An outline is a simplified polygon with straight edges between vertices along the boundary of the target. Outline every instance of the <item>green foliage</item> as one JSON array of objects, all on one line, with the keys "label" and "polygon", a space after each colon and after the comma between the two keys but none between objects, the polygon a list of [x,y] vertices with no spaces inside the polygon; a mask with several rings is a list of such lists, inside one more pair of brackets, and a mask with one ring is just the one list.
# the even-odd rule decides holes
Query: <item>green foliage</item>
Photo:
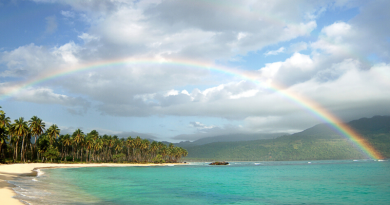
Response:
[{"label": "green foliage", "polygon": [[48,135],[42,135],[42,136],[38,138],[37,142],[37,146],[39,151],[44,152],[48,149],[50,145],[50,141],[48,137],[46,136]]},{"label": "green foliage", "polygon": [[48,159],[57,159],[60,155],[60,153],[57,148],[53,147],[54,146],[49,146],[49,148],[43,153],[44,154],[42,155]]},{"label": "green foliage", "polygon": [[162,155],[158,154],[152,161],[154,162],[152,163],[165,163],[165,159],[164,161]]},{"label": "green foliage", "polygon": [[[342,138],[318,139],[300,139],[294,138],[292,140],[290,136],[286,136],[275,139],[267,140],[261,140],[242,142],[220,142],[199,146],[191,147],[187,148],[189,153],[186,160],[197,159],[227,160],[246,161],[277,161],[310,160],[350,159],[361,159],[365,157],[362,153],[347,140]],[[383,146],[382,150],[390,147],[390,143],[384,144],[382,140],[381,142],[377,144]]]},{"label": "green foliage", "polygon": [[[357,146],[334,130],[330,128],[330,124],[319,124],[301,132],[290,135],[279,137],[275,139],[260,140],[241,142],[217,142],[199,146],[187,147],[188,153],[187,161],[194,160],[226,160],[265,161],[270,160],[274,161],[281,160],[285,161],[292,160],[317,160],[340,159],[361,159],[366,157]],[[385,158],[390,158],[390,116],[376,116],[372,118],[364,118],[352,121],[348,124],[365,138],[369,144]]]},{"label": "green foliage", "polygon": [[120,154],[113,155],[113,160],[116,162],[122,162],[126,155],[123,153],[118,153]]},{"label": "green foliage", "polygon": [[67,156],[66,159],[66,161],[70,161],[68,162],[72,161],[73,157],[71,156]]}]

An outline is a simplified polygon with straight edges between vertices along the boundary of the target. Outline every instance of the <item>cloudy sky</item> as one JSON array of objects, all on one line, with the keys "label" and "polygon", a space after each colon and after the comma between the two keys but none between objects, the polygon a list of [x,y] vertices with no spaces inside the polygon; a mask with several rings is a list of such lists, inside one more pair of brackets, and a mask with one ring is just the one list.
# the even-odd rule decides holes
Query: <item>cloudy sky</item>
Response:
[{"label": "cloudy sky", "polygon": [[[341,0],[337,1],[287,0],[135,0],[110,0],[105,1],[77,0],[1,0],[0,5],[0,105],[12,120],[21,117],[29,120],[34,114],[43,119],[47,125],[57,124],[64,133],[71,133],[80,127],[85,133],[95,129],[101,134],[150,138],[173,141],[193,140],[203,137],[239,133],[297,132],[324,121],[291,98],[311,100],[344,121],[377,115],[390,115],[390,1]],[[85,68],[92,64],[105,65],[77,71],[68,72],[73,69]],[[67,73],[50,78],[50,74],[62,72]],[[282,93],[275,90],[276,85],[282,86]],[[126,59],[114,65],[106,62],[118,62],[118,59]]]}]

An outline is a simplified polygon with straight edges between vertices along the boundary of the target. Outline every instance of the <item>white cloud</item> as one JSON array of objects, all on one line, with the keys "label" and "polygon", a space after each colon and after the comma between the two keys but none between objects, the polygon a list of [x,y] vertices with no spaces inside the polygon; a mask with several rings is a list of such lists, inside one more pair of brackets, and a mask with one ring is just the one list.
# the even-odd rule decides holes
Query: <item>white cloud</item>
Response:
[{"label": "white cloud", "polygon": [[81,49],[78,45],[73,42],[69,42],[59,47],[55,47],[50,49],[43,46],[37,46],[33,44],[22,46],[14,50],[10,51],[3,52],[0,58],[0,62],[6,64],[6,69],[0,75],[6,77],[15,77],[30,78],[44,75],[48,72],[52,72],[58,69],[73,65],[79,62],[77,55]]},{"label": "white cloud", "polygon": [[190,126],[193,127],[194,127],[200,130],[209,129],[215,128],[217,126],[211,125],[208,126],[203,124],[199,122],[190,122]]},{"label": "white cloud", "polygon": [[171,90],[167,92],[164,96],[165,97],[178,95],[179,93],[179,91],[175,90]]},{"label": "white cloud", "polygon": [[88,43],[94,40],[99,40],[100,38],[96,36],[91,35],[86,33],[83,33],[77,37],[81,39],[86,43]]},{"label": "white cloud", "polygon": [[[350,2],[290,1],[224,1],[222,6],[218,2],[188,1],[72,1],[36,0],[41,3],[59,3],[72,6],[68,11],[60,11],[65,18],[81,17],[87,25],[78,37],[84,43],[78,44],[71,41],[51,47],[32,44],[21,46],[13,50],[1,52],[0,61],[4,66],[0,72],[1,77],[20,79],[33,79],[64,68],[124,58],[160,60],[185,59],[201,64],[224,63],[236,59],[235,65],[248,76],[270,84],[281,84],[285,86],[285,91],[309,98],[319,103],[332,112],[337,113],[342,119],[388,113],[389,68],[390,50],[389,41],[390,26],[376,19],[389,19],[389,3],[355,2],[358,6],[351,6]],[[132,117],[157,115],[210,117],[241,120],[243,127],[239,128],[235,125],[210,127],[197,122],[213,134],[231,131],[260,132],[279,130],[288,132],[305,128],[321,121],[313,117],[287,97],[238,77],[185,65],[163,64],[145,62],[138,64],[120,64],[91,69],[45,83],[45,88],[33,87],[14,100],[43,103],[37,96],[49,103],[62,105],[77,112],[88,106],[86,101],[91,101],[103,115]],[[352,20],[332,22],[321,29],[318,37],[313,32],[317,27],[316,18],[340,7],[355,7],[360,13]],[[240,64],[250,52],[258,52],[267,56],[283,53],[292,55],[286,59],[280,58],[277,62],[265,62],[265,66],[256,71],[243,70]],[[58,32],[58,24],[54,15],[46,19],[46,35]],[[371,66],[366,57],[371,54],[377,55],[380,63]],[[4,82],[1,87],[2,94],[12,87],[10,82]],[[279,49],[266,52],[262,50],[271,46]],[[80,99],[71,96],[85,96],[84,100]]]},{"label": "white cloud", "polygon": [[336,40],[347,35],[348,35],[351,30],[351,25],[348,24],[343,22],[336,22],[338,23],[333,23],[332,25],[324,27],[321,32],[323,32],[327,37],[336,38]]},{"label": "white cloud", "polygon": [[264,67],[259,70],[259,77],[263,82],[281,84],[288,86],[297,82],[299,82],[308,78],[311,78],[313,69],[315,68],[315,64],[310,56],[298,53],[294,53],[290,58],[286,59],[286,61],[282,62],[269,63]]},{"label": "white cloud", "polygon": [[13,98],[18,101],[30,102],[34,103],[45,104],[57,104],[62,105],[71,109],[75,112],[74,108],[80,108],[84,110],[84,111],[91,105],[88,101],[83,98],[79,97],[71,97],[66,95],[54,93],[52,89],[40,87],[41,88],[28,88],[20,91],[13,95]]},{"label": "white cloud", "polygon": [[75,17],[75,13],[71,11],[61,11],[61,15],[62,15],[67,18],[74,18]]},{"label": "white cloud", "polygon": [[280,47],[279,49],[271,51],[269,51],[263,54],[266,56],[271,55],[276,55],[280,53],[282,53],[286,50],[285,49],[284,47]]}]

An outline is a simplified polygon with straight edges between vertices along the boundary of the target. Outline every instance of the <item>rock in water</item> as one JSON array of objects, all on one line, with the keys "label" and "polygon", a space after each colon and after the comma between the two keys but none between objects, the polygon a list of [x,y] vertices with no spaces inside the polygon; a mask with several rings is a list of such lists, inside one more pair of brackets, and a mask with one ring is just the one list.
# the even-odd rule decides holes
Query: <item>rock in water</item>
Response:
[{"label": "rock in water", "polygon": [[229,165],[229,163],[227,162],[213,162],[208,165]]}]

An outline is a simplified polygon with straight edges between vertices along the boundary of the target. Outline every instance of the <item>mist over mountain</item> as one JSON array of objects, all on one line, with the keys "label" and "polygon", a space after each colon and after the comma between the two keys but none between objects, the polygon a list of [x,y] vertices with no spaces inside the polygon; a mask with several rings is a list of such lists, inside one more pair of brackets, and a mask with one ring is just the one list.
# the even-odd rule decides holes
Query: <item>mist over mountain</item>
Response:
[{"label": "mist over mountain", "polygon": [[[187,160],[249,160],[253,161],[278,160],[317,160],[340,159],[362,159],[366,158],[359,148],[328,123],[316,125],[301,132],[289,135],[278,136],[276,135],[268,135],[269,139],[246,140],[241,139],[252,139],[249,136],[241,138],[228,138],[224,141],[221,136],[200,139],[191,143],[190,142],[178,143],[181,147],[186,147],[188,154]],[[371,118],[363,118],[346,123],[363,136],[372,146],[386,158],[390,158],[390,116],[375,116]],[[228,141],[234,139],[236,141]],[[233,137],[233,135],[228,136]]]},{"label": "mist over mountain", "polygon": [[[367,134],[386,133],[390,133],[390,116],[375,116],[371,118],[362,118],[357,120],[353,120],[347,123],[348,125],[356,131],[361,134]],[[291,135],[292,136],[298,136],[302,137],[307,136],[323,136],[327,137],[336,136],[342,135],[333,127],[328,123],[322,123],[324,124],[319,124],[305,130]]]},{"label": "mist over mountain", "polygon": [[273,133],[253,134],[247,134],[238,133],[234,134],[226,135],[221,135],[210,137],[203,138],[196,140],[192,142],[188,141],[179,142],[174,144],[181,147],[189,147],[207,144],[215,142],[230,142],[249,141],[265,139],[271,139],[285,135],[287,135],[287,133]]}]

